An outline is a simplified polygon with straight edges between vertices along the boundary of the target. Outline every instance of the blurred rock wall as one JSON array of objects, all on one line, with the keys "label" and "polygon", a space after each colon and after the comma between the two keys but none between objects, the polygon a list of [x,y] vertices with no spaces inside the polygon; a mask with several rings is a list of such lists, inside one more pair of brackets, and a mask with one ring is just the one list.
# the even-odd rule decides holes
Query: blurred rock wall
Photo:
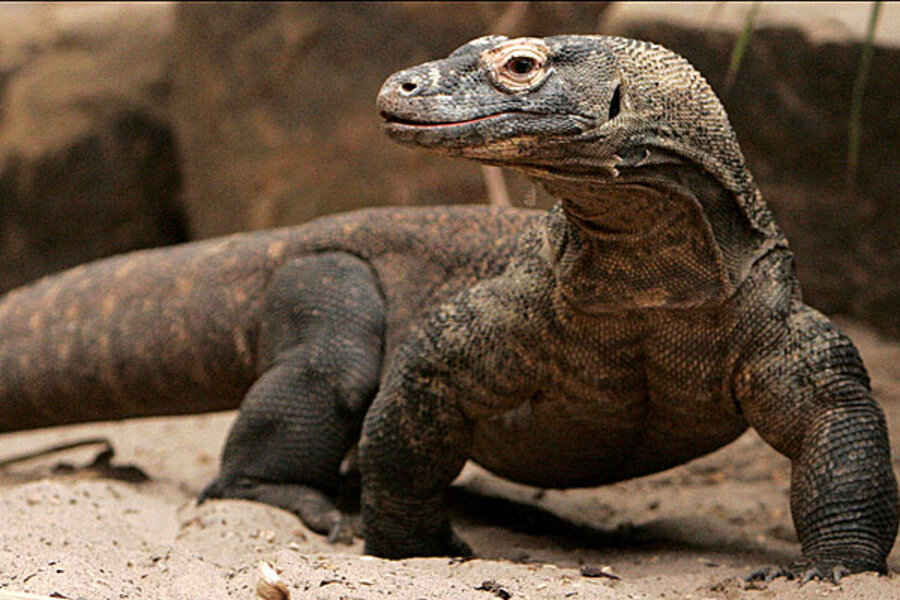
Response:
[{"label": "blurred rock wall", "polygon": [[508,33],[594,32],[604,3],[564,3],[527,6],[523,3],[230,3],[218,5],[183,3],[176,10],[174,119],[182,151],[185,185],[183,200],[193,233],[202,237],[233,231],[300,222],[322,214],[370,206],[484,202],[485,194],[477,165],[431,156],[392,144],[381,134],[380,119],[374,108],[375,95],[384,79],[399,68],[445,55],[468,40],[502,28]]},{"label": "blurred rock wall", "polygon": [[[827,312],[848,314],[900,336],[900,202],[895,201],[900,177],[900,114],[893,99],[900,77],[900,51],[888,44],[877,48],[864,104],[863,152],[856,188],[847,189],[844,176],[849,99],[861,48],[856,34],[839,41],[823,40],[815,20],[809,20],[814,42],[799,30],[762,26],[754,35],[733,89],[723,94],[724,73],[737,31],[711,27],[708,19],[685,18],[684,6],[652,19],[619,9],[639,4],[517,3],[216,4],[34,5],[0,5],[0,283],[0,290],[103,254],[231,232],[301,222],[318,215],[373,205],[484,202],[487,196],[479,167],[395,146],[381,134],[373,99],[383,79],[394,70],[445,54],[470,39],[491,32],[519,35],[612,31],[661,42],[688,57],[722,94],[752,169],[795,249],[807,301]],[[516,174],[506,174],[515,204],[521,202],[531,186]]]},{"label": "blurred rock wall", "polygon": [[162,11],[139,6],[121,10],[105,5],[89,8],[63,4],[54,6],[28,5],[0,5],[0,248],[0,290],[9,289],[40,276],[96,258],[138,248],[175,243],[185,239],[185,225],[177,198],[180,178],[168,108],[168,38],[171,27],[171,16]]}]

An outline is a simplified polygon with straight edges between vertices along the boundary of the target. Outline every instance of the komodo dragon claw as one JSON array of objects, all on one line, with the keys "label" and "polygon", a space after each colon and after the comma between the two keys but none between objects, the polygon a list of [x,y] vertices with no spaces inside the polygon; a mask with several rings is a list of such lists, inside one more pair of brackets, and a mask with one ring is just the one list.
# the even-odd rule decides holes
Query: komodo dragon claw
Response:
[{"label": "komodo dragon claw", "polygon": [[746,582],[762,582],[767,584],[780,577],[790,580],[798,580],[801,586],[813,580],[829,581],[839,585],[843,577],[850,575],[852,571],[840,563],[832,563],[827,561],[817,562],[809,560],[800,560],[786,566],[769,565],[756,570],[745,579]]}]

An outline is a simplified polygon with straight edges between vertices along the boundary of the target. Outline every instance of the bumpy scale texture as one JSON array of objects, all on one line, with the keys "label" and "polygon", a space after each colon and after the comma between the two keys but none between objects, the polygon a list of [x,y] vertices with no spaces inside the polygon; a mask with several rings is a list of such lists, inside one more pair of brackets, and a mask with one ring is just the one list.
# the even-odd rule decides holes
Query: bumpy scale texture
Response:
[{"label": "bumpy scale texture", "polygon": [[242,406],[224,453],[221,472],[203,496],[251,498],[291,509],[317,531],[346,536],[335,501],[347,452],[358,443],[366,551],[386,557],[469,552],[454,534],[443,508],[443,492],[469,458],[512,480],[550,487],[599,485],[662,470],[720,448],[751,426],[793,463],[791,503],[804,558],[795,564],[762,571],[760,576],[834,577],[862,570],[882,571],[897,530],[898,502],[885,424],[856,349],[826,318],[802,303],[790,252],[747,168],[722,106],[704,79],[681,57],[650,43],[596,36],[509,39],[493,36],[471,41],[446,58],[401,71],[386,81],[377,99],[387,134],[400,143],[524,171],[560,201],[547,213],[474,207],[372,210],[319,220],[298,228],[243,235],[109,259],[37,282],[0,299],[0,431],[130,416],[198,412]]}]

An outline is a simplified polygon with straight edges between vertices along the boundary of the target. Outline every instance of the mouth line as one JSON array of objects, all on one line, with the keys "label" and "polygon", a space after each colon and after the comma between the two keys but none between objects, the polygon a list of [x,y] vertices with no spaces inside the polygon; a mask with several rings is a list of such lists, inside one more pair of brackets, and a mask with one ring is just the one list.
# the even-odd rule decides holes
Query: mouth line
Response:
[{"label": "mouth line", "polygon": [[387,125],[427,129],[445,128],[466,125],[497,118],[507,115],[522,115],[541,116],[534,113],[529,113],[514,111],[505,111],[459,121],[445,122],[416,121],[396,116],[382,110],[381,115]]}]

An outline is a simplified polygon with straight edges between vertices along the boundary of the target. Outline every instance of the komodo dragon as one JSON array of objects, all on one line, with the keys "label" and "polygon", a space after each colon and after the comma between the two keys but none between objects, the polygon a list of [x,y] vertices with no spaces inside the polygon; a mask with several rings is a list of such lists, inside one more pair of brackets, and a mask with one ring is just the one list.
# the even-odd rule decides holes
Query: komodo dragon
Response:
[{"label": "komodo dragon", "polygon": [[366,552],[386,557],[468,553],[468,547],[453,534],[443,507],[443,492],[469,458],[511,480],[547,487],[596,486],[666,469],[726,445],[750,426],[793,463],[791,506],[804,556],[792,565],[760,571],[759,576],[829,577],[867,570],[883,572],[897,530],[898,503],[885,422],[856,349],[825,317],[803,304],[786,242],[750,176],[723,107],[702,77],[682,58],[655,44],[594,35],[511,39],[493,36],[473,40],[445,58],[394,74],[384,85],[377,101],[389,136],[402,143],[524,171],[560,201],[550,212],[465,208],[370,210],[316,221],[298,228],[238,236],[100,261],[10,293],[0,304],[0,430],[140,415],[186,413],[234,407],[245,396],[224,452],[221,472],[205,496],[254,498],[290,509],[319,531],[329,530],[339,519],[330,501],[345,453],[358,439]]}]

